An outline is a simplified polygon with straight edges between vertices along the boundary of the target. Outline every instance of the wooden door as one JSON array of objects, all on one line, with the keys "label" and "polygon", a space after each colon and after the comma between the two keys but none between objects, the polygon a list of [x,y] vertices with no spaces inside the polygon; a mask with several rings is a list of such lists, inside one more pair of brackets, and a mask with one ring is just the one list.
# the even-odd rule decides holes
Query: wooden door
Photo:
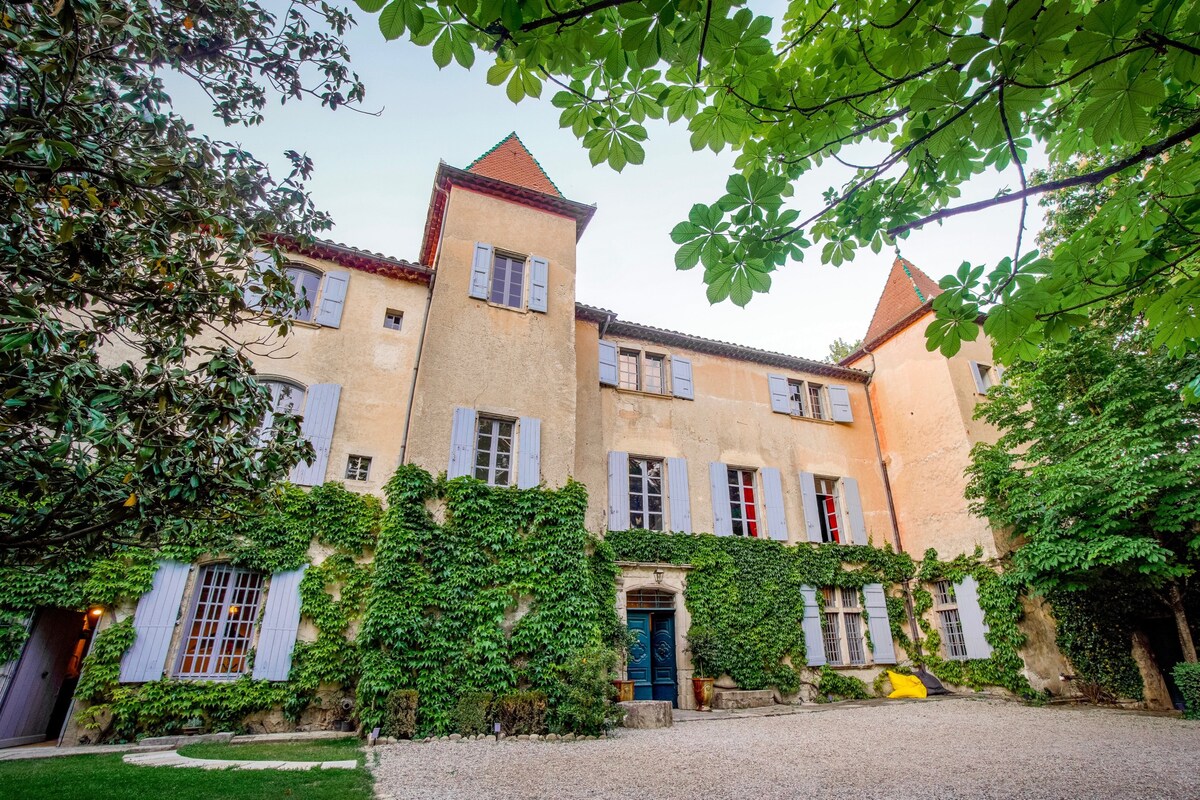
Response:
[{"label": "wooden door", "polygon": [[58,732],[48,733],[47,728],[53,712],[56,700],[66,678],[66,671],[82,626],[80,613],[63,609],[42,609],[38,613],[16,669],[0,704],[0,748],[44,741],[57,736]]}]

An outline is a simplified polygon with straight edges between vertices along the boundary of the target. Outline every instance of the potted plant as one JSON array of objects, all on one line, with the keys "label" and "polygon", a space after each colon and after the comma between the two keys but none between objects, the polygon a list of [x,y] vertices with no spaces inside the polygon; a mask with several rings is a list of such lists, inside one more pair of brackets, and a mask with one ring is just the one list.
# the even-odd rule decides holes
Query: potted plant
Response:
[{"label": "potted plant", "polygon": [[689,633],[687,637],[693,668],[692,684],[698,711],[711,711],[714,684],[713,669],[716,660],[718,644],[715,636],[709,631],[695,631]]},{"label": "potted plant", "polygon": [[[635,682],[626,678],[611,681],[617,690],[617,698],[618,702],[634,701],[634,694]],[[637,637],[632,630],[625,628],[623,638],[618,644],[622,672],[624,672],[628,661],[628,651]]]}]

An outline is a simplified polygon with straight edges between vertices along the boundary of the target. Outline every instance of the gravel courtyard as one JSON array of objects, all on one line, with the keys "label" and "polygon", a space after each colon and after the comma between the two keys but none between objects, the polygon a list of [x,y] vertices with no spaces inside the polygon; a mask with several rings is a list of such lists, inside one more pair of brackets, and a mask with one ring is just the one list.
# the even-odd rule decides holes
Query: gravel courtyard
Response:
[{"label": "gravel courtyard", "polygon": [[682,722],[669,729],[646,731],[623,730],[613,739],[567,743],[531,742],[457,742],[407,743],[378,747],[376,795],[404,800],[502,800],[630,798],[653,800],[747,798],[762,800],[805,798],[1200,798],[1200,722],[1078,707],[1033,708],[995,700],[955,699],[865,706],[831,705],[792,715]]}]

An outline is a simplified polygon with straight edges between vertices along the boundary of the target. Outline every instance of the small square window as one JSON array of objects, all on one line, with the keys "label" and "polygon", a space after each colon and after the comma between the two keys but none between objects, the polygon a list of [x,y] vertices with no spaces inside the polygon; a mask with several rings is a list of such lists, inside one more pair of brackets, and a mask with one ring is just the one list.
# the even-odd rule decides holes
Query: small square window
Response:
[{"label": "small square window", "polygon": [[385,314],[383,326],[388,329],[396,330],[398,331],[402,329],[403,312],[390,309],[389,308]]},{"label": "small square window", "polygon": [[349,455],[345,476],[346,480],[361,481],[365,481],[369,480],[370,466],[373,458],[359,455]]}]

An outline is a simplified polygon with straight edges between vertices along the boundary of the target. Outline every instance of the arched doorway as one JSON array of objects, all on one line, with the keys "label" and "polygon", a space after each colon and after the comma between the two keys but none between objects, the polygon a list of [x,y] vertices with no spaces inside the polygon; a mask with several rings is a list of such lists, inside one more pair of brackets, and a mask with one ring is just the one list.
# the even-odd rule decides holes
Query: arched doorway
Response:
[{"label": "arched doorway", "polygon": [[633,589],[626,594],[627,623],[634,636],[634,642],[630,645],[627,669],[629,679],[634,681],[636,700],[666,700],[677,706],[675,623],[675,594],[655,589]]}]

